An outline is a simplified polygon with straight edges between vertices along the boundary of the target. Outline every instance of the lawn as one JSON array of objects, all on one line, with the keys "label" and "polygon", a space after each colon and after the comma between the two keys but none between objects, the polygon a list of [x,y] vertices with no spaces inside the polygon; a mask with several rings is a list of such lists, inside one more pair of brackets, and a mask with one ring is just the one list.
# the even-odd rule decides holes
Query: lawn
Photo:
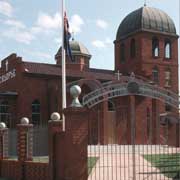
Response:
[{"label": "lawn", "polygon": [[88,176],[92,171],[93,167],[95,166],[97,161],[99,158],[97,157],[88,157]]},{"label": "lawn", "polygon": [[159,169],[161,173],[170,178],[172,178],[176,177],[179,172],[180,174],[180,154],[155,154],[151,155],[144,155],[144,157],[147,161],[151,162],[153,166]]}]

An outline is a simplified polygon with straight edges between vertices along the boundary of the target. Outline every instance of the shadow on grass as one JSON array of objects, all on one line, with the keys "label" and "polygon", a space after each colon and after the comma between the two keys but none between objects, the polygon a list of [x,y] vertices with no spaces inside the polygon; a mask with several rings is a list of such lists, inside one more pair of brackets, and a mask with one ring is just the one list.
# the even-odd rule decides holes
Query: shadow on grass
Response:
[{"label": "shadow on grass", "polygon": [[165,176],[169,178],[173,178],[175,180],[180,180],[179,178],[180,170],[180,154],[176,153],[172,154],[157,154],[147,155],[143,155],[143,156],[147,161],[151,162],[152,165],[160,170],[160,173],[164,174]]}]

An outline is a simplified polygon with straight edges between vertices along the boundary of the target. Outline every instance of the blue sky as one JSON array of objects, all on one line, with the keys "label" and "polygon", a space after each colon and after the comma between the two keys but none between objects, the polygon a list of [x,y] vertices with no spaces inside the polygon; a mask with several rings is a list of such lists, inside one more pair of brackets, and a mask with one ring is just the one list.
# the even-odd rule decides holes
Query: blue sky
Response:
[{"label": "blue sky", "polygon": [[[55,63],[54,56],[61,44],[61,0],[0,0],[0,59],[2,59],[14,52],[23,57],[23,60],[47,63]],[[95,68],[110,69],[114,69],[114,49],[113,42],[116,36],[116,32],[120,23],[125,16],[132,11],[139,8],[144,4],[144,0],[128,0],[124,1],[120,0],[110,0],[112,1],[104,0],[66,0],[66,8],[71,28],[74,33],[75,40],[82,42],[89,50],[92,55],[91,63],[91,67]],[[179,34],[179,0],[147,0],[148,7],[149,6],[155,7],[163,10],[168,13],[175,22],[178,34]]]}]

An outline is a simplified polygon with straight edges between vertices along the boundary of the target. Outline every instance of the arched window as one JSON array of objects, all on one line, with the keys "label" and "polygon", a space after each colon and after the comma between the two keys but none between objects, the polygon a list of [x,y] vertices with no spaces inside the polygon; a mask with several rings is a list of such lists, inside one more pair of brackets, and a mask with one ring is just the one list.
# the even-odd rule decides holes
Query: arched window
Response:
[{"label": "arched window", "polygon": [[166,59],[170,59],[171,57],[171,42],[168,40],[166,40],[165,43],[165,57]]},{"label": "arched window", "polygon": [[113,102],[109,100],[108,103],[108,111],[115,111],[115,106]]},{"label": "arched window", "polygon": [[156,83],[160,82],[159,81],[159,72],[157,67],[155,66],[152,71],[152,80]]},{"label": "arched window", "polygon": [[152,53],[153,57],[159,57],[159,40],[157,38],[153,38],[152,41]]},{"label": "arched window", "polygon": [[10,121],[10,120],[9,105],[7,101],[4,101],[0,103],[0,122],[4,122],[7,126],[8,127],[10,127],[11,126]]},{"label": "arched window", "polygon": [[136,56],[136,44],[135,39],[133,39],[131,40],[130,49],[130,57],[133,58]]},{"label": "arched window", "polygon": [[123,42],[120,47],[120,61],[121,63],[125,63],[126,59],[125,58],[125,44]]},{"label": "arched window", "polygon": [[39,100],[34,100],[32,103],[32,123],[35,125],[40,125],[40,118],[41,120],[40,111],[40,104]]},{"label": "arched window", "polygon": [[171,70],[169,68],[165,70],[165,87],[170,87],[171,85]]}]

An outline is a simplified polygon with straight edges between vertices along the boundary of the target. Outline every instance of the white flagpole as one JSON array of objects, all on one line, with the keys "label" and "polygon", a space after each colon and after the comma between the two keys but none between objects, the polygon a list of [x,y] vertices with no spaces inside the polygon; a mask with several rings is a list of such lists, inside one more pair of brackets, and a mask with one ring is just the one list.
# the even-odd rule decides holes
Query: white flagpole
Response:
[{"label": "white flagpole", "polygon": [[[64,46],[64,19],[65,5],[64,0],[62,0],[62,110],[66,108],[66,67],[65,60],[66,56]],[[65,130],[65,117],[63,113],[62,115],[63,125],[62,129],[63,129],[64,132]]]}]

